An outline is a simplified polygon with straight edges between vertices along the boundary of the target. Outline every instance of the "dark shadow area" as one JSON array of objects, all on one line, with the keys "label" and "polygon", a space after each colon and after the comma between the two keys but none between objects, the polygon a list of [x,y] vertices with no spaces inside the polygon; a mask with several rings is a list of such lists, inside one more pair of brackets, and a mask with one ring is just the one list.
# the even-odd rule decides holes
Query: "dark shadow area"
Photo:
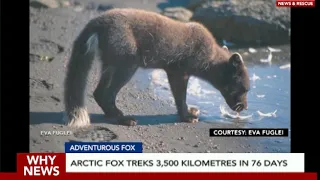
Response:
[{"label": "dark shadow area", "polygon": [[[45,123],[60,124],[64,124],[63,119],[63,113],[61,112],[30,112],[29,117],[30,121],[30,125],[42,124]],[[116,124],[116,123],[115,119],[105,119],[103,115],[101,114],[91,114],[90,117],[91,119],[91,123],[101,123]]]},{"label": "dark shadow area", "polygon": [[73,143],[82,143],[82,141],[72,140],[70,138],[68,142]]},{"label": "dark shadow area", "polygon": [[29,115],[29,124],[32,125],[40,124],[44,123],[48,123],[63,124],[63,120],[62,122],[63,117],[63,113],[55,112],[30,112]]},{"label": "dark shadow area", "polygon": [[178,6],[182,7],[186,7],[186,6],[189,2],[189,0],[169,0],[166,2],[160,3],[156,6],[160,9],[163,10],[166,8],[171,7],[178,7]]},{"label": "dark shadow area", "polygon": [[[138,125],[153,125],[166,124],[170,124],[179,123],[178,118],[178,116],[174,114],[170,114],[166,115],[145,115],[147,116],[134,115],[129,117],[134,117],[138,122],[137,126]],[[34,125],[46,123],[59,124],[64,124],[63,120],[62,122],[63,117],[63,113],[59,112],[30,112],[30,125]],[[108,119],[104,118],[103,114],[90,114],[91,122],[93,124],[101,123],[118,125],[116,119]],[[200,116],[200,121],[209,122],[209,121],[213,121],[216,119],[220,119],[220,117],[218,116],[203,116],[205,117]]]}]

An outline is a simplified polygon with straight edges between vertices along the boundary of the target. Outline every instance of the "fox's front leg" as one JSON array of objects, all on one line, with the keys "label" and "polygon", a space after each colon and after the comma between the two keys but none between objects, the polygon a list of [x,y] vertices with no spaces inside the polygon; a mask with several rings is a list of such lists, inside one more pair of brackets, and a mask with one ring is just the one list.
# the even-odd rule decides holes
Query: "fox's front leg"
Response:
[{"label": "fox's front leg", "polygon": [[184,122],[188,122],[193,123],[198,122],[198,113],[188,112],[188,107],[186,102],[187,88],[189,77],[189,75],[183,72],[179,72],[169,71],[167,69],[166,73],[167,72],[168,79],[171,89],[173,95],[175,100],[176,106],[180,120]]}]

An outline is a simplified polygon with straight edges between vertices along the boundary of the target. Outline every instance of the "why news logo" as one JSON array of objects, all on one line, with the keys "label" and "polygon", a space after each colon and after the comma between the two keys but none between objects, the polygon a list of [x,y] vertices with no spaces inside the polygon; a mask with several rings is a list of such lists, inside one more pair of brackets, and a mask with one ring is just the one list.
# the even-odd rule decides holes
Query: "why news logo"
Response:
[{"label": "why news logo", "polygon": [[299,0],[276,0],[276,6],[279,7],[315,7],[315,0],[301,0],[303,1]]},{"label": "why news logo", "polygon": [[233,136],[253,136],[272,137],[288,137],[289,131],[288,129],[282,128],[274,128],[270,129],[210,129],[210,135],[211,137],[216,136],[222,136],[226,137]]},{"label": "why news logo", "polygon": [[65,154],[59,153],[30,153],[28,154],[24,153],[22,154],[18,154],[18,172],[19,174],[23,174],[23,176],[58,176],[63,172],[65,171]]},{"label": "why news logo", "polygon": [[[29,155],[31,156],[27,156],[28,163],[30,166],[25,166],[24,169],[24,175],[32,175],[37,176],[49,174],[48,175],[58,176],[60,174],[59,170],[59,166],[54,166],[54,161],[56,157],[56,155],[37,156],[33,156]],[[31,166],[32,164],[34,166]]]}]

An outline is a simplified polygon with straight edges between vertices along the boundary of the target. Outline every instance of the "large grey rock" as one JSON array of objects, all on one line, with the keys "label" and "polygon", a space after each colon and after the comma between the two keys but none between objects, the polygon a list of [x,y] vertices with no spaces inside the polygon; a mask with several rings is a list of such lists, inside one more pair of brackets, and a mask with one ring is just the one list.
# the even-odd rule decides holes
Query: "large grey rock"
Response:
[{"label": "large grey rock", "polygon": [[207,0],[189,0],[187,7],[188,9],[193,10],[201,6],[204,2],[209,1]]},{"label": "large grey rock", "polygon": [[189,10],[185,8],[181,7],[176,7],[172,8],[165,8],[163,12],[163,16],[164,15],[171,18],[184,22],[185,22],[189,21],[193,14],[192,11]]},{"label": "large grey rock", "polygon": [[274,0],[228,0],[216,1],[208,1],[200,7],[196,9],[191,20],[201,22],[219,39],[223,39],[235,43],[241,43],[257,44],[261,45],[266,44],[285,44],[290,42],[290,34],[289,36],[291,21],[290,12],[290,8],[276,8]]},{"label": "large grey rock", "polygon": [[33,0],[29,2],[29,4],[31,7],[38,8],[56,8],[60,7],[60,2],[56,0]]},{"label": "large grey rock", "polygon": [[87,9],[94,10],[96,10],[102,12],[112,9],[117,8],[127,8],[126,4],[120,1],[114,2],[113,3],[111,2],[91,1],[93,2],[89,2],[87,6]]}]

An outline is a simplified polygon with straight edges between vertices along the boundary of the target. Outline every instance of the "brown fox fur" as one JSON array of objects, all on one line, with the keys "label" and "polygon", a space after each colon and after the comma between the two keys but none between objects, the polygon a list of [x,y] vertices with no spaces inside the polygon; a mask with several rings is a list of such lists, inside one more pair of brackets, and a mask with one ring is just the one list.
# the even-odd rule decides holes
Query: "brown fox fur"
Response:
[{"label": "brown fox fur", "polygon": [[85,94],[87,77],[94,58],[98,52],[102,65],[102,72],[100,81],[96,89],[93,94],[96,101],[107,117],[123,117],[122,111],[117,108],[115,102],[116,96],[120,89],[131,79],[138,67],[145,68],[160,68],[166,71],[173,96],[175,100],[178,113],[181,121],[192,122],[195,117],[189,115],[186,100],[186,92],[188,80],[191,75],[198,77],[212,84],[215,88],[219,90],[229,106],[235,111],[239,112],[247,108],[247,99],[246,94],[249,90],[249,78],[248,73],[240,53],[230,53],[226,47],[220,47],[216,42],[212,34],[201,24],[194,22],[185,23],[174,20],[156,13],[133,9],[114,9],[106,12],[102,15],[93,19],[88,23],[74,42],[72,53],[68,66],[65,84],[65,93],[66,123],[71,126],[79,127],[89,125],[90,121],[85,104]]}]

